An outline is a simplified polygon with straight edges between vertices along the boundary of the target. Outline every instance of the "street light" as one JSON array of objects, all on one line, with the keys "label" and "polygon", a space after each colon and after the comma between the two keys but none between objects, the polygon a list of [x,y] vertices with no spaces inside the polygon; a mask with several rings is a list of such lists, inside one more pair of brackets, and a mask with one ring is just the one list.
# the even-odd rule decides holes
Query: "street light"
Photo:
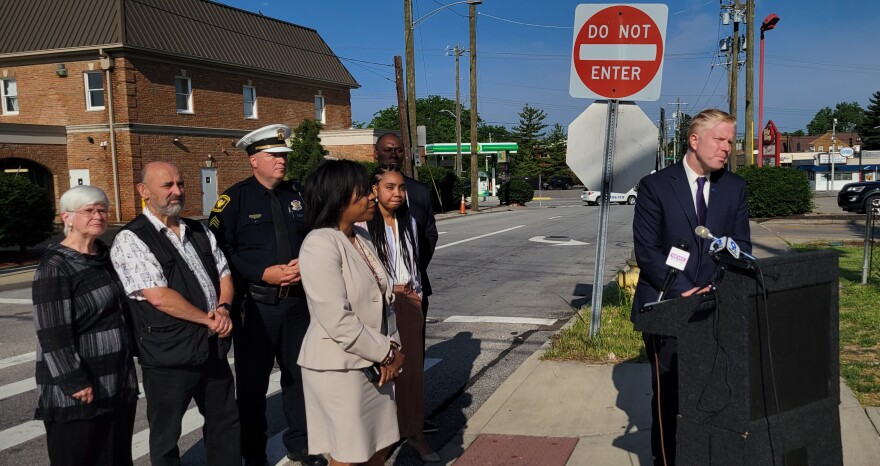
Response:
[{"label": "street light", "polygon": [[772,13],[763,20],[760,30],[760,66],[759,89],[759,141],[758,166],[763,167],[763,133],[764,129],[763,122],[764,68],[764,32],[773,29],[780,19],[775,13]]},{"label": "street light", "polygon": [[455,160],[455,172],[456,176],[461,176],[462,168],[461,138],[461,129],[460,108],[458,105],[456,114],[447,109],[441,109],[440,112],[448,113],[455,119],[456,123],[456,140],[457,148]]},{"label": "street light", "polygon": [[[468,4],[472,10],[478,4],[482,4],[483,0],[463,0],[444,5],[439,7],[418,19],[413,22],[412,15],[412,0],[404,0],[405,44],[406,66],[406,97],[409,133],[411,138],[408,144],[410,148],[410,158],[415,151],[417,130],[416,111],[416,98],[414,45],[413,32],[416,27],[441,11],[452,6],[462,4]],[[415,169],[412,174],[416,175]]]}]

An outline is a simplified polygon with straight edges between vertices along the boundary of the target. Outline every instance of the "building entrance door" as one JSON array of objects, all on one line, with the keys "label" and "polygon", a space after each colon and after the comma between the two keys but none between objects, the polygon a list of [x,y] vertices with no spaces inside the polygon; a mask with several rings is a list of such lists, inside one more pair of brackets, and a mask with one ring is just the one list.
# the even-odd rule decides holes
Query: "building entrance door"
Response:
[{"label": "building entrance door", "polygon": [[216,168],[201,168],[202,205],[202,211],[203,215],[209,215],[218,198],[216,174]]}]

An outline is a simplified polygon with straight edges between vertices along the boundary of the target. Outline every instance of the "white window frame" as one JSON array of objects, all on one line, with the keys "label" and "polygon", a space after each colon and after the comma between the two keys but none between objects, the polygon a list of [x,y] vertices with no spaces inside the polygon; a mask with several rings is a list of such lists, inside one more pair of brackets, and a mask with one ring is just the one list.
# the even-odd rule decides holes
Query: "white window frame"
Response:
[{"label": "white window frame", "polygon": [[[20,110],[20,102],[18,97],[17,82],[15,78],[4,78],[0,84],[0,99],[2,99],[2,115],[18,115]],[[7,95],[6,88],[9,81],[15,83],[15,95]],[[14,110],[9,108],[7,104],[7,99],[11,99],[15,99],[17,109]]]},{"label": "white window frame", "polygon": [[[242,94],[243,98],[243,102],[244,106],[243,113],[245,119],[258,119],[257,106],[257,97],[256,88],[251,85],[244,85]],[[247,112],[247,106],[249,102],[251,106],[251,113],[250,116]],[[248,91],[250,91],[252,99],[250,102],[248,99]]]},{"label": "white window frame", "polygon": [[[102,71],[87,71],[83,73],[85,94],[86,107],[87,111],[103,111],[106,105],[94,105],[92,98],[92,93],[95,92],[100,91],[104,100],[104,104],[106,104],[106,100],[107,96],[104,95],[104,79]],[[93,74],[100,76],[101,80],[101,88],[90,88],[89,76]]]},{"label": "white window frame", "polygon": [[[193,99],[193,91],[191,78],[184,76],[175,76],[174,80],[175,100],[175,106],[178,114],[194,114]],[[182,95],[186,96],[187,108],[183,109],[179,108],[177,104],[177,98]],[[182,93],[178,92],[178,80],[184,81],[187,85],[189,93]]]},{"label": "white window frame", "polygon": [[325,124],[326,112],[326,107],[325,103],[324,96],[319,94],[320,95],[315,95],[315,118],[319,123]]}]

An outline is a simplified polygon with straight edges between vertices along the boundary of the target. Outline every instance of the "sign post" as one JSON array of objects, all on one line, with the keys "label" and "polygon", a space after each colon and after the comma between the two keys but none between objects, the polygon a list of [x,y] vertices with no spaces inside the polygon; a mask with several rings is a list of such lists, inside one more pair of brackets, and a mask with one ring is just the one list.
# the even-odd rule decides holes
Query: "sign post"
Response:
[{"label": "sign post", "polygon": [[591,307],[590,336],[596,336],[599,331],[603,293],[603,282],[608,219],[613,176],[613,159],[618,119],[619,99],[654,101],[660,96],[668,6],[660,4],[616,5],[608,4],[581,4],[576,7],[570,79],[570,96],[577,98],[608,99],[606,122],[601,189],[596,261],[594,273]]}]

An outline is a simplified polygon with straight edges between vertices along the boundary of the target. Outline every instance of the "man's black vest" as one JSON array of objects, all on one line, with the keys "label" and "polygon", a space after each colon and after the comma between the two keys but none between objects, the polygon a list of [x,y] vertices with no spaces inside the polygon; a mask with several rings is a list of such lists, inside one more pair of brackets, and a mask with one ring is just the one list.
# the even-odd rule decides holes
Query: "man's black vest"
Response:
[{"label": "man's black vest", "polygon": [[[212,353],[224,358],[230,347],[229,338],[221,339],[211,335],[206,326],[173,317],[157,309],[147,301],[130,299],[134,338],[137,343],[139,361],[142,366],[153,367],[188,366],[204,363]],[[132,232],[146,244],[161,266],[168,287],[178,292],[190,303],[207,313],[208,309],[205,295],[198,280],[181,254],[167,237],[156,228],[142,213],[123,228]],[[186,226],[186,237],[193,244],[216,291],[219,296],[219,275],[208,236],[200,223],[194,220],[182,218]]]}]

